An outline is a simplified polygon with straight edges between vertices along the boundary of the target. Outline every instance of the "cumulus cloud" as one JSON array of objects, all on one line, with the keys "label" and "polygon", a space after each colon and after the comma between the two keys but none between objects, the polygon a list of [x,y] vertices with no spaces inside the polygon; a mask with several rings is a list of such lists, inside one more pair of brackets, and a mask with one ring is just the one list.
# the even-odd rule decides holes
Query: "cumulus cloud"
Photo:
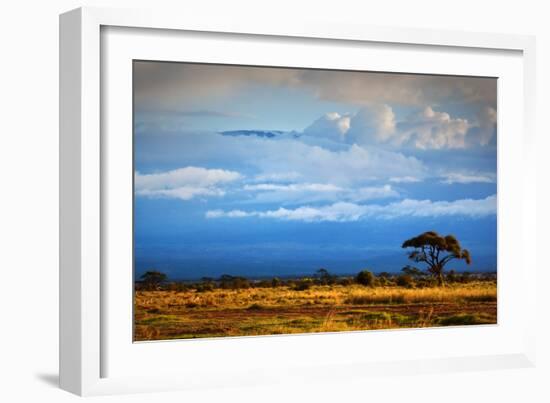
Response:
[{"label": "cumulus cloud", "polygon": [[434,111],[429,105],[420,112],[399,123],[399,133],[397,139],[397,144],[409,143],[420,149],[443,149],[466,148],[466,143],[465,138],[471,126],[467,119],[453,118],[447,113]]},{"label": "cumulus cloud", "polygon": [[497,116],[497,112],[494,108],[489,106],[485,106],[479,110],[477,117],[478,121],[477,125],[478,129],[477,133],[477,138],[472,140],[479,142],[482,145],[487,145],[492,139],[496,132]]},{"label": "cumulus cloud", "polygon": [[[227,97],[240,96],[261,88],[266,90],[280,88],[300,91],[318,99],[341,103],[359,108],[355,114],[328,112],[303,130],[304,135],[336,140],[346,138],[348,143],[367,144],[392,144],[398,146],[408,144],[421,149],[433,149],[462,148],[473,145],[488,145],[494,135],[496,124],[496,78],[441,76],[350,71],[340,71],[177,63],[135,62],[134,86],[136,109],[140,113],[136,123],[136,132],[171,125],[173,130],[181,130],[183,126],[182,120],[198,116],[209,117],[249,117],[247,113],[211,110],[211,104]],[[479,112],[466,119],[453,117],[447,112],[434,110],[433,105],[441,106],[449,103],[475,106]],[[421,111],[399,120],[394,111],[400,107],[413,108]],[[171,118],[162,118],[162,111],[171,111]],[[153,126],[147,120],[147,114],[154,114]]]},{"label": "cumulus cloud", "polygon": [[293,221],[316,222],[324,221],[331,222],[345,222],[356,221],[370,218],[379,219],[392,219],[404,217],[426,217],[461,216],[477,218],[496,214],[496,194],[483,199],[464,199],[452,201],[437,201],[405,199],[401,201],[384,205],[376,205],[372,204],[364,205],[346,202],[339,202],[329,205],[319,207],[309,206],[304,206],[294,209],[280,208],[275,210],[259,211],[253,211],[233,210],[229,211],[217,210],[211,210],[206,213],[206,218],[241,218],[250,217],[267,218]]},{"label": "cumulus cloud", "polygon": [[[304,131],[304,134],[344,141],[350,144],[387,146],[395,148],[404,147],[410,147],[423,150],[430,149],[450,149],[465,148],[472,145],[486,145],[490,139],[494,130],[494,120],[496,116],[493,108],[484,108],[484,112],[480,112],[479,122],[475,124],[466,119],[453,117],[447,112],[435,111],[430,105],[404,119],[398,120],[393,110],[389,105],[381,104],[362,108],[352,115],[341,116],[335,113],[326,115],[316,121]],[[477,133],[472,134],[468,140],[472,128],[476,129]],[[339,122],[345,118],[345,125],[339,126]]]},{"label": "cumulus cloud", "polygon": [[495,179],[494,175],[488,174],[475,174],[453,173],[449,173],[443,176],[443,180],[440,182],[447,184],[456,184],[456,183],[460,184],[481,183],[494,183]]},{"label": "cumulus cloud", "polygon": [[184,200],[188,200],[198,196],[223,196],[226,192],[218,186],[238,180],[243,177],[237,172],[220,169],[208,169],[200,167],[189,166],[165,172],[146,174],[135,173],[135,193],[140,196],[177,198]]},{"label": "cumulus cloud", "polygon": [[336,112],[331,112],[322,116],[305,129],[304,128],[303,134],[308,135],[324,137],[336,140],[343,140],[350,127],[350,121],[351,119],[349,114],[342,115]]},{"label": "cumulus cloud", "polygon": [[384,104],[379,105],[373,105],[367,108],[360,109],[352,118],[349,130],[346,136],[346,140],[351,143],[366,144],[374,142],[379,143],[384,143],[391,139],[396,129],[396,118],[391,106]]}]

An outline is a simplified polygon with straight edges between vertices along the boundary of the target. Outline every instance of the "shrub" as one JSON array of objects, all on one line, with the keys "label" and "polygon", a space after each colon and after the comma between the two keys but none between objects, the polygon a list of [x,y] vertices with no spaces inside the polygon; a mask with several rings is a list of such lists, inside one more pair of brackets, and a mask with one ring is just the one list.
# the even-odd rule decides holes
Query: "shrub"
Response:
[{"label": "shrub", "polygon": [[214,289],[215,288],[213,283],[201,283],[196,285],[196,291],[199,292],[213,291]]},{"label": "shrub", "polygon": [[182,282],[172,282],[174,283],[170,283],[167,288],[171,291],[182,292],[184,292],[188,290],[189,289],[188,285]]},{"label": "shrub", "polygon": [[377,281],[378,285],[383,286],[387,286],[392,284],[392,283],[388,277],[378,277]]},{"label": "shrub", "polygon": [[408,274],[402,274],[397,277],[397,279],[396,284],[401,287],[410,288],[414,287],[414,281],[412,276]]},{"label": "shrub", "polygon": [[312,283],[312,280],[307,278],[297,281],[294,287],[294,290],[299,291],[303,291],[307,290],[311,287]]},{"label": "shrub", "polygon": [[472,275],[471,273],[466,271],[466,272],[461,273],[459,281],[463,283],[467,283],[471,281],[472,279]]},{"label": "shrub", "polygon": [[336,281],[336,276],[331,275],[327,269],[321,268],[315,273],[315,275],[317,282],[318,283],[322,285],[330,285],[335,283]]},{"label": "shrub", "polygon": [[418,268],[407,265],[401,270],[404,274],[409,275],[415,279],[419,279],[424,277],[428,274],[427,273],[422,271]]},{"label": "shrub", "polygon": [[272,285],[271,281],[266,280],[262,280],[255,283],[251,284],[251,286],[259,288],[268,288],[272,286]]},{"label": "shrub", "polygon": [[352,284],[353,284],[353,279],[348,277],[345,277],[338,280],[338,284],[342,285],[343,286],[348,286]]},{"label": "shrub", "polygon": [[251,285],[248,279],[241,277],[236,277],[233,283],[233,288],[238,289],[242,289],[249,288],[252,286]]},{"label": "shrub", "polygon": [[356,282],[362,285],[370,287],[374,286],[375,282],[375,277],[371,271],[367,270],[362,270],[364,271],[359,272],[356,277]]},{"label": "shrub", "polygon": [[218,281],[219,283],[219,287],[225,289],[239,289],[250,288],[251,285],[248,279],[241,277],[224,274],[220,277]]},{"label": "shrub", "polygon": [[437,282],[435,278],[431,277],[422,277],[424,278],[416,279],[414,285],[418,288],[429,288],[437,286]]},{"label": "shrub", "polygon": [[454,283],[458,281],[458,277],[455,271],[456,270],[450,270],[446,275],[446,281],[450,283]]}]

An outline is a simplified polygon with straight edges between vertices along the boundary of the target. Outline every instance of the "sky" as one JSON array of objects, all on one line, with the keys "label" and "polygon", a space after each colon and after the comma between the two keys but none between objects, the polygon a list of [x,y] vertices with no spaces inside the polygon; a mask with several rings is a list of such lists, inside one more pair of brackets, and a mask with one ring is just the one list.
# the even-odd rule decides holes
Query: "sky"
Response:
[{"label": "sky", "polygon": [[173,279],[196,279],[224,274],[258,277],[310,275],[322,267],[336,274],[352,274],[366,268],[376,272],[401,270],[408,262],[402,242],[430,229],[443,235],[452,234],[472,253],[472,265],[467,267],[461,262],[451,262],[448,267],[458,270],[496,270],[497,136],[497,80],[492,78],[445,76],[140,61],[134,61],[134,249],[136,275],[151,269],[161,270]]}]

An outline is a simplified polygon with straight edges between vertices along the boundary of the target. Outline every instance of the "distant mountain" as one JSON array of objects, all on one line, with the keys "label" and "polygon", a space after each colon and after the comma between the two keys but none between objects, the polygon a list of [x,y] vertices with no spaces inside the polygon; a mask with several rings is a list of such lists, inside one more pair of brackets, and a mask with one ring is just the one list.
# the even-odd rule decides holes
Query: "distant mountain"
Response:
[{"label": "distant mountain", "polygon": [[277,130],[232,130],[230,131],[225,131],[219,132],[223,135],[230,136],[253,136],[267,138],[273,138],[278,136],[287,135],[292,135],[297,138],[298,134],[294,131],[290,132]]}]

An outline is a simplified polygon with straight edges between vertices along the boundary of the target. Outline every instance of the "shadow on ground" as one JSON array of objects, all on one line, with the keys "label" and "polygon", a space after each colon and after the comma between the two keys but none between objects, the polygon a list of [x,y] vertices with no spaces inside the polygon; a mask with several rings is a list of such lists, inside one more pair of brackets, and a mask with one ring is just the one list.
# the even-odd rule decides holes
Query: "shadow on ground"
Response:
[{"label": "shadow on ground", "polygon": [[59,387],[59,376],[58,374],[48,373],[39,373],[35,375],[37,379],[41,380],[44,383],[50,386],[55,387]]}]

